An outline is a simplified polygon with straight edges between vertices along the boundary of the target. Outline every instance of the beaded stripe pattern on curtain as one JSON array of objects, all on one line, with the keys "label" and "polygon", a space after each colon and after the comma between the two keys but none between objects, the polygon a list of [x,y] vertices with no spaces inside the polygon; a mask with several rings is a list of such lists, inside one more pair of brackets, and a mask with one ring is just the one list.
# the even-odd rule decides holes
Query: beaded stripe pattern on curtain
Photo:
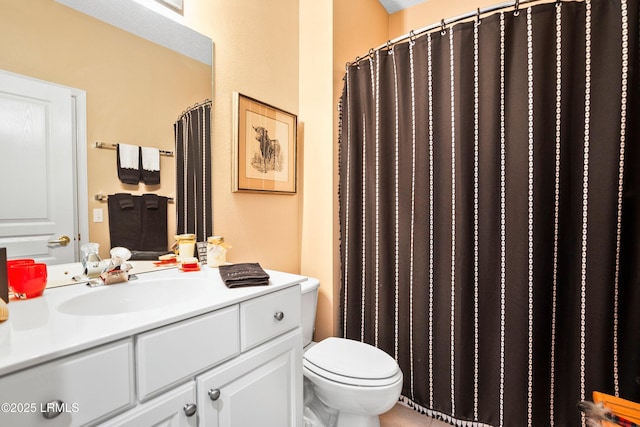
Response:
[{"label": "beaded stripe pattern on curtain", "polygon": [[523,9],[507,9],[391,44],[348,66],[340,106],[340,179],[341,329],[343,336],[373,344],[396,358],[405,376],[401,400],[415,409],[459,426],[567,426],[587,423],[575,404],[599,391],[636,401],[640,400],[640,334],[636,313],[640,298],[640,122],[629,118],[640,117],[640,9],[637,0],[587,0],[539,4]]},{"label": "beaded stripe pattern on curtain", "polygon": [[174,126],[175,133],[177,190],[178,195],[176,204],[177,224],[177,233],[182,234],[186,233],[195,234],[198,241],[206,241],[207,237],[212,234],[211,162],[211,101],[206,101],[183,113]]}]

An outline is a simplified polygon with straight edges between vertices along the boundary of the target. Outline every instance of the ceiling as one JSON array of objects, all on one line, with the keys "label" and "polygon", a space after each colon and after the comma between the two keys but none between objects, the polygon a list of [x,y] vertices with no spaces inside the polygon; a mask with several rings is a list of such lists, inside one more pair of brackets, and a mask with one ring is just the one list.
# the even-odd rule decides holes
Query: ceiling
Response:
[{"label": "ceiling", "polygon": [[389,14],[391,14],[407,8],[426,1],[427,0],[378,0],[383,6]]}]

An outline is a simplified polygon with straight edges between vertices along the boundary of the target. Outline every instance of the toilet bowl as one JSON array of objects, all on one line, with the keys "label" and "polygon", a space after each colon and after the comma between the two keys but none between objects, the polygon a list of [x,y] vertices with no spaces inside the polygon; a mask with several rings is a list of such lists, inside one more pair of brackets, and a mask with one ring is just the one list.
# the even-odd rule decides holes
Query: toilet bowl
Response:
[{"label": "toilet bowl", "polygon": [[316,343],[311,342],[316,309],[319,281],[311,278],[302,284],[302,313],[308,318],[302,320],[305,350],[303,358],[303,369],[305,385],[305,427],[379,427],[379,415],[391,409],[397,401],[402,389],[403,375],[395,360],[383,351],[373,346],[354,340],[331,337]]}]

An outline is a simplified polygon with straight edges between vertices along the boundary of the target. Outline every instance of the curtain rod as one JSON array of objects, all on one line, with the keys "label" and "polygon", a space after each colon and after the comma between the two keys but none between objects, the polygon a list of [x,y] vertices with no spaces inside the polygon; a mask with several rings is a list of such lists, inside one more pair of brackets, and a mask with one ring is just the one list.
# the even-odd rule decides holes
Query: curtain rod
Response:
[{"label": "curtain rod", "polygon": [[447,19],[443,19],[439,22],[421,28],[417,30],[411,30],[410,32],[390,40],[374,49],[370,49],[368,53],[363,57],[356,57],[355,61],[351,63],[347,62],[346,67],[348,67],[352,64],[358,64],[361,60],[365,60],[369,57],[372,57],[373,53],[384,48],[388,49],[401,42],[419,37],[430,31],[440,28],[444,31],[445,27],[470,18],[480,19],[481,15],[485,15],[501,9],[514,8],[514,13],[519,13],[521,4],[536,3],[544,4],[554,2],[558,4],[566,0],[515,0],[515,2],[507,2],[498,4],[484,8],[477,8],[477,10],[463,14]]},{"label": "curtain rod", "polygon": [[205,100],[195,104],[183,111],[177,119],[181,119],[186,113],[190,112],[195,109],[204,106],[213,104],[211,99],[205,99]]}]

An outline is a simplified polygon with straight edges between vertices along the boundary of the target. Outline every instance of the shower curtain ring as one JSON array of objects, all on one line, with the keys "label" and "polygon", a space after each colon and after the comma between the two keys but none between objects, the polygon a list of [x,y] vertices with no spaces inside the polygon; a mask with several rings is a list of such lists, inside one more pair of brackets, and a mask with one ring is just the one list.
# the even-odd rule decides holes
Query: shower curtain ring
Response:
[{"label": "shower curtain ring", "polygon": [[475,22],[476,26],[479,26],[481,24],[480,15],[480,8],[477,8],[476,20]]},{"label": "shower curtain ring", "polygon": [[445,35],[446,33],[445,24],[445,20],[443,19],[441,19],[441,35]]},{"label": "shower curtain ring", "polygon": [[519,6],[520,0],[515,0],[515,5],[514,16],[518,16],[520,12],[519,10]]},{"label": "shower curtain ring", "polygon": [[415,43],[416,38],[415,34],[413,30],[412,29],[409,33],[409,38],[410,44],[412,47]]},{"label": "shower curtain ring", "polygon": [[556,8],[560,7],[561,5],[561,0],[556,0],[555,4]]},{"label": "shower curtain ring", "polygon": [[387,53],[390,55],[393,54],[393,47],[390,40],[388,40],[386,44],[387,49]]}]

